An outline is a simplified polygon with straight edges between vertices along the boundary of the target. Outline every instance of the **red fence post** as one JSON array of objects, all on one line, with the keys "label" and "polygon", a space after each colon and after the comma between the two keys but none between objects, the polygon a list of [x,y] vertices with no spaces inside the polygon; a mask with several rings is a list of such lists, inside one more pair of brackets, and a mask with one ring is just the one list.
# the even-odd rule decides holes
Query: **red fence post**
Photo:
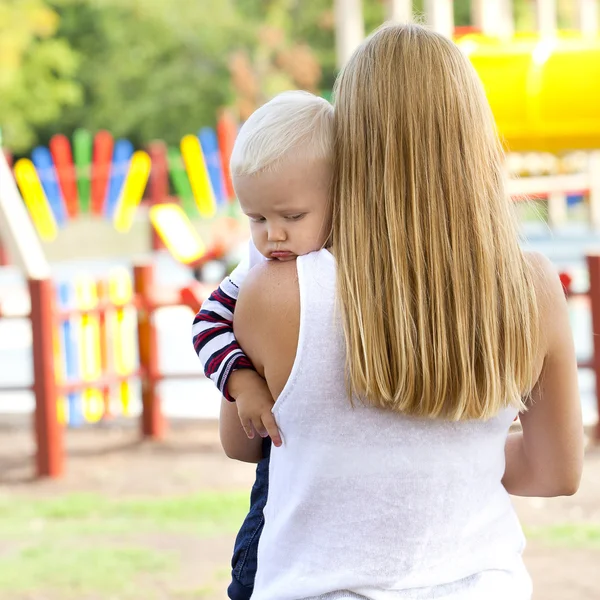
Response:
[{"label": "red fence post", "polygon": [[53,337],[54,333],[54,294],[51,280],[28,280],[31,303],[31,311],[30,316],[32,331],[35,405],[35,431],[37,447],[36,463],[38,477],[60,477],[64,470],[64,453],[63,430],[58,420],[57,409],[58,392],[56,378]]},{"label": "red fence post", "polygon": [[0,267],[3,266],[9,266],[10,264],[10,259],[7,251],[4,245],[3,244],[1,238],[0,240]]},{"label": "red fence post", "polygon": [[154,324],[153,292],[154,282],[154,268],[152,264],[134,265],[134,291],[141,301],[141,305],[138,309],[138,348],[141,371],[142,403],[141,430],[142,436],[157,439],[163,438],[165,431],[165,422],[162,414],[160,399],[157,388],[159,372],[158,357],[157,332]]},{"label": "red fence post", "polygon": [[600,255],[588,255],[586,258],[588,267],[589,277],[589,293],[592,323],[593,349],[593,357],[592,361],[595,378],[596,399],[598,410],[599,419],[594,432],[595,441],[600,441]]}]

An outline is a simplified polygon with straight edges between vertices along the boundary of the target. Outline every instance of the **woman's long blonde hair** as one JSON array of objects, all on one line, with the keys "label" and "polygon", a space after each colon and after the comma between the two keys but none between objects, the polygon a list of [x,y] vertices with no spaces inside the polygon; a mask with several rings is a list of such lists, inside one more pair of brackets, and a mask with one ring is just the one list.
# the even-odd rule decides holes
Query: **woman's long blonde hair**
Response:
[{"label": "woman's long blonde hair", "polygon": [[335,166],[333,184],[333,250],[338,263],[338,290],[346,342],[349,391],[369,404],[412,415],[460,420],[489,418],[508,405],[523,409],[522,395],[532,387],[538,338],[536,298],[525,257],[519,247],[517,231],[504,185],[502,152],[490,109],[479,79],[468,60],[453,42],[423,27],[413,24],[381,27],[357,49],[338,79],[335,91]]}]

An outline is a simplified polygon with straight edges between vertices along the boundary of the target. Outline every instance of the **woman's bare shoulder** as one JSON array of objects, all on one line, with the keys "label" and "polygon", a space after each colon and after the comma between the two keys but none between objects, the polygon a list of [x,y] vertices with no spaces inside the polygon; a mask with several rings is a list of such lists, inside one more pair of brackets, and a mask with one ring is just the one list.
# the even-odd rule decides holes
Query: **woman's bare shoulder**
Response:
[{"label": "woman's bare shoulder", "polygon": [[555,300],[564,300],[564,291],[556,268],[547,256],[541,253],[530,251],[524,253],[525,259],[529,267],[538,300],[541,304],[540,308],[552,305]]},{"label": "woman's bare shoulder", "polygon": [[570,331],[561,331],[566,328],[564,318],[557,318],[566,312],[566,300],[564,290],[557,269],[546,256],[538,252],[525,252],[525,258],[530,268],[531,277],[535,290],[539,314],[540,335],[546,342],[546,348],[553,338],[570,335]]},{"label": "woman's bare shoulder", "polygon": [[524,256],[533,273],[542,278],[550,276],[552,274],[556,275],[557,273],[556,269],[553,264],[547,256],[537,251],[524,251]]},{"label": "woman's bare shoulder", "polygon": [[284,262],[271,260],[272,261],[265,261],[251,269],[248,274],[240,291],[240,300],[244,296],[248,299],[265,303],[279,303],[282,296],[287,296],[291,294],[297,286],[298,281],[296,261],[288,261]]},{"label": "woman's bare shoulder", "polygon": [[280,390],[289,375],[296,351],[298,337],[300,316],[300,297],[296,261],[283,262],[269,261],[255,267],[249,273],[241,288],[234,315],[234,333],[242,348],[260,372],[270,373],[271,377],[265,375],[272,390]]}]

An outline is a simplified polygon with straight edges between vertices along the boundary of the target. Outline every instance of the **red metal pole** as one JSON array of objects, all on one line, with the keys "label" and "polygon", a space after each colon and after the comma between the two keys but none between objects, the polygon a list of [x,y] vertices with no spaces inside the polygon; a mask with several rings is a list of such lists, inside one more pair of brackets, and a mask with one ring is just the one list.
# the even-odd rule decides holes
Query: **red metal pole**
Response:
[{"label": "red metal pole", "polygon": [[[150,193],[150,205],[167,202],[169,195],[169,177],[168,172],[167,149],[165,143],[161,141],[154,141],[149,144],[148,149],[152,164],[149,183]],[[165,247],[160,237],[150,222],[151,234],[151,246],[153,251],[164,249]]]},{"label": "red metal pole", "polygon": [[0,240],[0,267],[3,266],[9,266],[10,264],[10,259],[7,251],[4,245],[3,244],[1,238]]},{"label": "red metal pole", "polygon": [[[10,257],[5,246],[3,244],[0,238],[0,266],[10,266]],[[8,166],[12,168],[13,164],[13,159],[12,155],[8,150],[4,149],[3,152],[7,161]]]},{"label": "red metal pole", "polygon": [[60,477],[64,471],[64,453],[63,430],[58,420],[57,409],[58,394],[55,369],[53,337],[54,333],[54,292],[51,280],[28,280],[31,303],[31,312],[30,316],[32,331],[35,405],[35,431],[37,447],[37,477]]},{"label": "red metal pole", "polygon": [[138,348],[140,365],[142,372],[141,378],[142,398],[141,432],[143,436],[158,439],[163,438],[165,431],[165,421],[162,414],[160,399],[157,388],[159,376],[157,334],[154,322],[153,292],[154,282],[154,267],[150,264],[134,266],[134,290],[142,301],[138,311]]},{"label": "red metal pole", "polygon": [[595,441],[600,441],[600,255],[590,255],[586,256],[589,274],[589,295],[592,321],[593,343],[593,357],[592,361],[596,385],[596,399],[598,410],[599,419],[594,432]]},{"label": "red metal pole", "polygon": [[5,149],[3,150],[8,166],[12,168],[13,164],[13,157],[11,152]]}]

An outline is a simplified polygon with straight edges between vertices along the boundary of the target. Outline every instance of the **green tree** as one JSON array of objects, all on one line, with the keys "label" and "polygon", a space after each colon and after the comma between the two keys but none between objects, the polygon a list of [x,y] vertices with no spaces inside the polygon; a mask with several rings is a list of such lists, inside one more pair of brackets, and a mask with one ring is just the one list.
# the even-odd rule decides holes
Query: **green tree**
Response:
[{"label": "green tree", "polygon": [[24,151],[37,141],[37,129],[58,119],[65,108],[76,106],[81,100],[81,90],[74,77],[78,64],[77,56],[66,41],[55,37],[59,22],[58,15],[42,0],[0,0],[0,126],[3,136],[3,144],[16,152]]},{"label": "green tree", "polygon": [[[237,0],[236,5],[245,22],[258,29],[266,23],[271,29],[280,33],[280,44],[274,47],[271,55],[272,67],[279,67],[279,85],[268,92],[279,91],[287,80],[287,87],[305,87],[314,91],[320,90],[324,92],[330,92],[336,75],[335,30],[333,0],[312,0],[308,2],[300,0]],[[378,26],[385,20],[385,8],[383,0],[363,0],[363,15],[367,34]],[[310,86],[294,77],[294,66],[308,60],[307,49],[319,66],[320,76],[315,85]],[[284,79],[280,74],[288,64],[291,68]],[[260,52],[260,39],[255,52]]]},{"label": "green tree", "polygon": [[177,143],[183,135],[215,122],[217,109],[231,101],[231,92],[228,62],[232,49],[249,43],[251,37],[239,19],[232,3],[227,0],[214,1],[208,0],[172,0],[165,2],[150,0],[73,0],[58,3],[54,3],[61,19],[58,35],[66,38],[81,57],[77,75],[84,91],[84,101],[81,106],[69,111],[55,127],[45,130],[46,138],[59,129],[67,133],[78,127],[86,127],[92,130],[107,128],[116,136],[128,137],[137,145],[158,137],[170,143]]}]

